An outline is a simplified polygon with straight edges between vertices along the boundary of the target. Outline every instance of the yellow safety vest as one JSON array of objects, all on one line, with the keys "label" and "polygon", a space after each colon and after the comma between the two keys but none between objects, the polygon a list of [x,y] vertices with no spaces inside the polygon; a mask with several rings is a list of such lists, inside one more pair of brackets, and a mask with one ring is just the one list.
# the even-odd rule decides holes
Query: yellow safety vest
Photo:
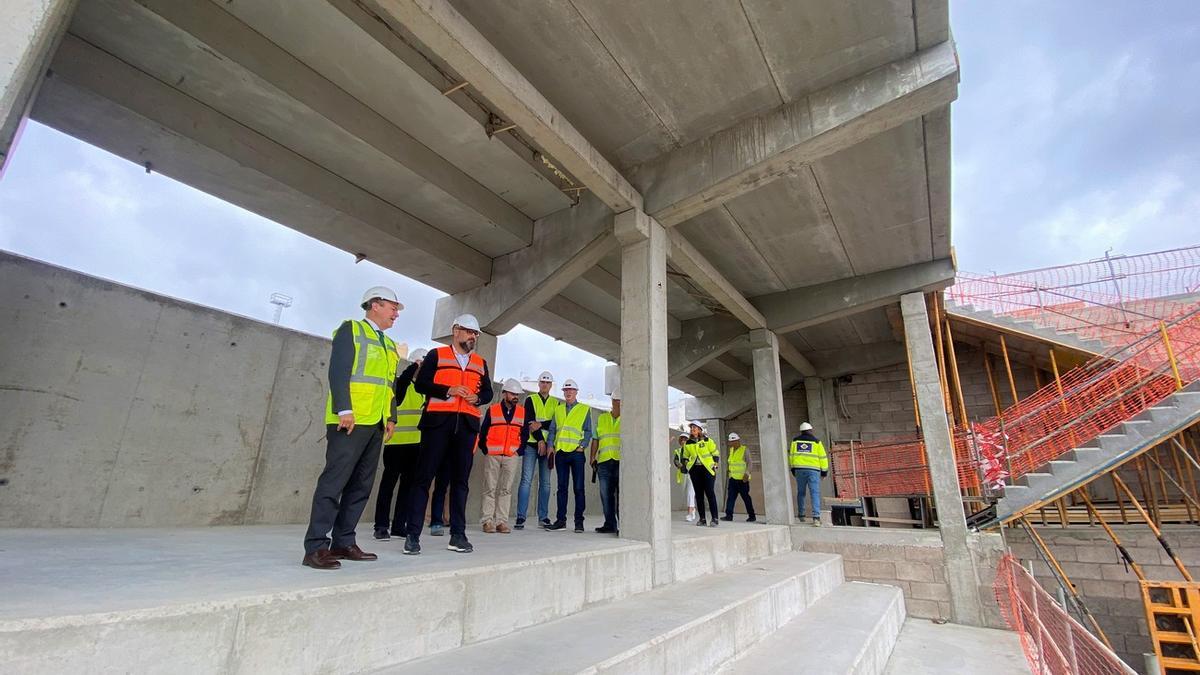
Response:
[{"label": "yellow safety vest", "polygon": [[529,397],[533,404],[535,420],[540,422],[545,425],[554,418],[555,413],[560,404],[559,400],[551,396],[543,402],[539,393],[533,393]]},{"label": "yellow safety vest", "polygon": [[598,448],[597,463],[602,463],[611,460],[621,460],[621,440],[620,436],[621,418],[614,419],[611,413],[607,412],[600,415],[597,422]]},{"label": "yellow safety vest", "polygon": [[683,457],[686,470],[690,470],[698,460],[712,476],[716,474],[715,465],[717,450],[715,442],[710,439],[704,438],[699,440],[691,440],[683,447]]},{"label": "yellow safety vest", "polygon": [[747,448],[744,444],[734,448],[729,449],[727,470],[729,477],[736,480],[742,480],[749,477],[745,455]]},{"label": "yellow safety vest", "polygon": [[[385,335],[378,333],[366,320],[350,320],[354,346],[354,358],[349,385],[352,411],[357,425],[369,425],[378,424],[388,416],[393,398],[399,358],[395,343]],[[339,418],[333,407],[332,392],[327,397],[326,424],[338,424]]]},{"label": "yellow safety vest", "polygon": [[415,386],[410,382],[397,411],[397,420],[393,435],[385,444],[390,445],[399,445],[418,444],[421,439],[421,433],[418,427],[426,397],[415,390]]},{"label": "yellow safety vest", "polygon": [[798,440],[792,440],[789,450],[789,466],[795,468],[816,469],[822,471],[828,471],[828,460],[825,449],[822,443],[818,441]]},{"label": "yellow safety vest", "polygon": [[673,451],[675,463],[677,464],[676,480],[677,484],[682,484],[684,479],[684,473],[682,468],[683,460],[683,447],[677,444],[678,438],[676,438],[676,446]]},{"label": "yellow safety vest", "polygon": [[590,408],[586,404],[577,403],[568,411],[565,403],[556,407],[554,414],[555,432],[555,451],[570,452],[579,450],[579,444],[584,440],[583,425],[590,412]]}]

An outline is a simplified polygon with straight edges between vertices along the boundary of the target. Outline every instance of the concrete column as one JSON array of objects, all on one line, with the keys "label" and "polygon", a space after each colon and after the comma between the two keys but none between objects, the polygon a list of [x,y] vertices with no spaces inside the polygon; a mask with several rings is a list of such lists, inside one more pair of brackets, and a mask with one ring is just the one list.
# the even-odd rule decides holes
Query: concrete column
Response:
[{"label": "concrete column", "polygon": [[673,577],[671,521],[672,468],[666,433],[668,426],[667,390],[668,386],[666,264],[668,244],[665,229],[643,212],[632,210],[616,215],[614,229],[621,246],[621,334],[620,379],[622,394],[622,414],[621,509],[622,513],[621,536],[651,543],[653,557],[653,585],[669,584]]},{"label": "concrete column", "polygon": [[726,426],[721,418],[704,419],[706,425],[709,438],[716,442],[720,456],[720,460],[715,478],[715,490],[718,500],[718,508],[723,513],[726,498],[727,476],[727,456]]},{"label": "concrete column", "polygon": [[790,525],[795,521],[795,502],[787,458],[787,437],[782,392],[782,385],[779,362],[778,337],[766,328],[749,331],[754,373],[755,396],[760,445],[761,469],[765,505],[764,511],[768,523]]},{"label": "concrete column", "polygon": [[4,0],[0,5],[0,176],[7,164],[14,143],[45,75],[45,69],[65,31],[76,4],[76,0]]},{"label": "concrete column", "polygon": [[[476,352],[487,361],[493,380],[502,382],[504,380],[498,375],[497,360],[498,337],[481,331],[478,335],[476,343]],[[496,392],[495,400],[499,400],[499,392]]]},{"label": "concrete column", "polygon": [[[804,381],[807,408],[808,422],[813,425],[815,434],[828,448],[832,447],[834,441],[838,440],[837,421],[837,409],[831,400],[833,380],[814,377],[806,377]],[[834,496],[834,487],[833,480],[826,479],[821,482],[820,490],[823,499]],[[826,513],[830,509],[823,509],[822,514]]]},{"label": "concrete column", "polygon": [[[977,575],[967,540],[968,535],[950,432],[946,423],[924,424],[922,430],[937,511],[939,529],[944,548],[945,572],[950,591],[950,601],[953,619],[957,623],[976,626],[983,626],[982,609],[979,597]],[[901,297],[901,303],[907,352],[915,380],[918,406],[922,420],[946,420],[946,415],[924,294],[912,293]]]}]

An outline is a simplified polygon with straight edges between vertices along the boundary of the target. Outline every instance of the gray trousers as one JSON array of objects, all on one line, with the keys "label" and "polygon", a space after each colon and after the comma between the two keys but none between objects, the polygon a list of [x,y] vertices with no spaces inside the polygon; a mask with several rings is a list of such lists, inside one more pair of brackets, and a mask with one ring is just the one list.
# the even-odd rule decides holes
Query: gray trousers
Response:
[{"label": "gray trousers", "polygon": [[[350,434],[337,430],[336,425],[327,425],[327,447],[325,468],[318,479],[312,501],[310,520],[304,543],[306,555],[323,548],[345,548],[355,544],[355,529],[369,499],[382,448],[383,424],[371,425],[357,425]],[[332,544],[329,535],[332,530]]]}]

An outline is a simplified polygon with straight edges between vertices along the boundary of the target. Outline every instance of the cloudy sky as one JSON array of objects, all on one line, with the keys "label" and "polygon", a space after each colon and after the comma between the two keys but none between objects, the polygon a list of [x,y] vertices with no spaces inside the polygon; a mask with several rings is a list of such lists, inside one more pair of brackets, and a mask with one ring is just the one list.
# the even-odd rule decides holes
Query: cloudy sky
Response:
[{"label": "cloudy sky", "polygon": [[[1119,253],[1137,253],[1200,243],[1200,128],[1200,11],[1192,0],[1145,3],[1089,0],[1030,2],[954,2],[951,17],[962,65],[961,93],[953,108],[954,239],[960,268],[977,272],[1010,271],[1096,258],[1110,248]],[[407,307],[392,335],[414,346],[426,345],[437,291],[368,263],[355,264],[350,255],[31,122],[0,185],[0,248],[131,285],[267,321],[274,309],[266,300],[273,291],[292,295],[296,303],[283,314],[284,325],[323,336],[354,311],[359,293],[372,284],[395,286]],[[521,326],[500,339],[497,374],[506,377],[552,369],[559,378],[576,377],[584,391],[602,395],[604,361]]]}]

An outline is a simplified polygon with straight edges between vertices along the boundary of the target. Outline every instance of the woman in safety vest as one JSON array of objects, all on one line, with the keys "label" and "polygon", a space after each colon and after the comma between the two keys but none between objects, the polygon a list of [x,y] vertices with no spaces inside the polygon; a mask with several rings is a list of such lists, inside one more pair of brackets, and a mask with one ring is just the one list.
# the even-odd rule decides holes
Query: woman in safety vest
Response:
[{"label": "woman in safety vest", "polygon": [[[715,489],[715,478],[719,455],[715,442],[706,436],[701,422],[694,420],[689,423],[690,438],[683,448],[683,460],[684,468],[688,473],[697,494],[699,520],[696,525],[717,527],[719,519]],[[705,499],[708,503],[708,511],[712,516],[711,521],[706,520]]]}]

